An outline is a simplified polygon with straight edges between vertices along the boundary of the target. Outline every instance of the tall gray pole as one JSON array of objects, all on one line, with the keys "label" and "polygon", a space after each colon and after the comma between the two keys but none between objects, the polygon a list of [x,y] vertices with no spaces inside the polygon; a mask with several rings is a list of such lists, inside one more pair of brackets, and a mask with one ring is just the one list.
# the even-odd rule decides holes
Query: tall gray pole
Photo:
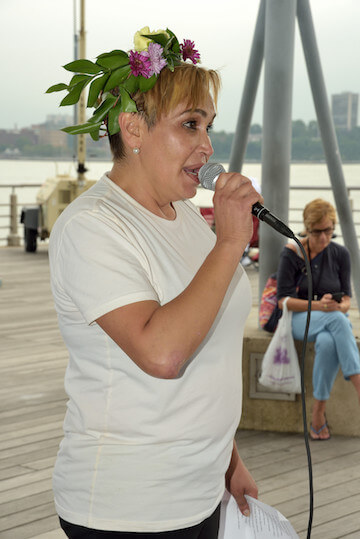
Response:
[{"label": "tall gray pole", "polygon": [[358,305],[360,309],[360,260],[359,247],[347,193],[336,135],[328,102],[316,39],[310,8],[308,0],[298,0],[297,14],[302,43],[307,66],[311,87],[328,169],[345,244],[349,250],[351,256],[353,285]]},{"label": "tall gray pole", "polygon": [[[86,170],[85,166],[86,148],[86,135],[84,134],[77,135],[78,145],[78,164],[77,173],[78,185],[81,186],[85,180],[85,174]],[[85,20],[85,0],[80,0],[80,22],[79,45],[79,59],[82,59],[86,58],[86,43]],[[80,97],[78,108],[78,123],[82,124],[86,122],[86,91],[83,90]]]},{"label": "tall gray pole", "polygon": [[[292,125],[291,116],[294,46],[294,40],[296,9],[296,0],[267,0],[266,4],[265,25],[265,70],[262,157],[262,193],[267,207],[281,219],[287,222],[289,205],[289,187],[291,148],[291,133]],[[277,270],[280,254],[285,242],[285,238],[266,225],[260,223],[260,260],[259,293],[261,292],[269,275]]]},{"label": "tall gray pole", "polygon": [[261,0],[252,45],[240,108],[230,156],[229,171],[234,172],[241,172],[245,154],[252,115],[259,82],[264,54],[265,7],[265,0]]}]

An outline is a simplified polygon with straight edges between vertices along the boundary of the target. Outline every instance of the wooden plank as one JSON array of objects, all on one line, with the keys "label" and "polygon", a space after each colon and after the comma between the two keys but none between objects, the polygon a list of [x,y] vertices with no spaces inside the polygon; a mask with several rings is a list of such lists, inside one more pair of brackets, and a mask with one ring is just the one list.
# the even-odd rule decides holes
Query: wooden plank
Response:
[{"label": "wooden plank", "polygon": [[24,467],[20,465],[10,467],[0,470],[0,481],[20,475],[24,473],[25,471]]},{"label": "wooden plank", "polygon": [[[312,537],[332,539],[343,537],[343,533],[352,533],[359,529],[359,518],[360,494],[355,496],[346,498],[339,497],[337,501],[329,504],[324,507],[319,507],[314,514],[313,528]],[[300,515],[292,518],[291,523],[298,529],[302,524]],[[306,528],[300,529],[302,533]],[[339,535],[339,528],[342,530]]]},{"label": "wooden plank", "polygon": [[28,539],[65,539],[65,534],[59,527],[59,529],[51,531],[49,531],[44,534],[34,536]]},{"label": "wooden plank", "polygon": [[[30,417],[24,420],[20,417],[15,416],[12,421],[5,425],[2,424],[1,413],[0,416],[1,431],[3,436],[10,435],[16,436],[19,431],[24,429],[25,433],[29,431],[29,429],[36,428],[39,426],[39,420],[36,418],[30,416]],[[40,424],[44,423],[44,424],[48,425],[50,423],[56,424],[59,422],[63,423],[64,416],[66,409],[65,402],[58,413],[53,412],[52,414],[47,416]],[[17,424],[15,430],[13,424]]]},{"label": "wooden plank", "polygon": [[52,489],[52,484],[51,479],[46,479],[39,481],[35,481],[31,483],[20,488],[16,488],[2,492],[0,492],[0,505],[4,503],[14,501],[31,496],[35,494],[42,493]]},{"label": "wooden plank", "polygon": [[[262,482],[258,482],[258,485],[261,497],[265,503],[278,507],[289,500],[292,500],[301,498],[308,499],[309,489],[309,485],[307,476],[304,472],[301,479],[294,484],[290,481],[287,486],[274,487],[273,489],[263,489]],[[338,469],[334,469],[333,473],[319,478],[319,482],[316,477],[314,482],[315,496],[320,495],[324,490],[334,487],[340,486],[340,488],[349,481],[355,479],[359,485],[360,483],[360,470],[357,468],[353,470],[352,468],[344,469],[341,467]]]},{"label": "wooden plank", "polygon": [[18,512],[22,511],[41,505],[52,502],[53,500],[53,493],[51,489],[26,497],[15,500],[10,502],[6,502],[0,505],[0,517],[3,517],[7,515],[15,514]]},{"label": "wooden plank", "polygon": [[[339,499],[339,489],[343,494],[343,499],[358,495],[359,493],[359,487],[358,483],[359,479],[354,479],[354,480],[346,482],[316,491],[314,498],[314,503],[315,513],[317,514],[320,507],[325,507],[332,503],[336,503]],[[309,498],[306,491],[303,496],[298,496],[293,499],[287,500],[282,503],[277,504],[276,507],[281,513],[286,514],[290,518],[300,513],[307,513],[309,508]]]},{"label": "wooden plank", "polygon": [[6,411],[0,412],[0,418],[1,424],[7,424],[7,419],[11,423],[16,417],[23,421],[25,416],[29,416],[29,420],[32,417],[42,417],[44,410],[48,410],[48,417],[64,412],[65,409],[63,400],[52,399],[51,401],[47,402],[40,402],[30,406],[24,407],[22,402],[15,408],[10,408]]},{"label": "wooden plank", "polygon": [[45,504],[40,505],[27,510],[22,511],[0,518],[0,533],[7,530],[25,525],[32,520],[40,520],[54,515],[54,502],[50,502]]},{"label": "wooden plank", "polygon": [[28,472],[21,475],[7,479],[1,482],[0,487],[0,493],[3,493],[7,491],[14,490],[20,487],[22,488],[32,484],[32,483],[39,482],[45,479],[51,479],[52,475],[52,468],[47,468],[43,470],[33,471],[26,471]]},{"label": "wooden plank", "polygon": [[59,448],[59,444],[57,440],[52,440],[44,445],[39,449],[35,449],[32,451],[28,450],[22,454],[21,453],[15,456],[11,456],[7,458],[1,458],[0,463],[0,471],[11,467],[20,465],[25,466],[34,462],[44,459],[50,458],[53,456],[55,457]]},{"label": "wooden plank", "polygon": [[[28,523],[24,525],[15,527],[5,531],[1,532],[1,539],[28,539],[44,534],[47,539],[47,532],[51,532],[59,529],[59,522],[58,517],[55,515],[45,518],[36,520],[32,520]],[[61,537],[65,538],[65,534],[63,533]]]}]

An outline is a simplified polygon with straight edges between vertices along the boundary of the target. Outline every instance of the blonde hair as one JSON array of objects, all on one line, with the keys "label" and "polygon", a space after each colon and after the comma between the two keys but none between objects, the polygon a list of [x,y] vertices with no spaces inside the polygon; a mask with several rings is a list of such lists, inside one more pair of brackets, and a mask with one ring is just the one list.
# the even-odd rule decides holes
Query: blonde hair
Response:
[{"label": "blonde hair", "polygon": [[[210,96],[216,108],[221,81],[219,74],[214,70],[208,69],[191,64],[183,63],[175,67],[173,73],[168,69],[163,69],[160,73],[158,79],[153,88],[145,92],[138,92],[132,97],[136,103],[138,111],[144,118],[149,128],[153,127],[162,115],[166,115],[179,104],[183,103],[193,110]],[[118,134],[109,136],[111,149],[114,160],[119,160],[124,157],[125,153],[121,133],[116,133]]]},{"label": "blonde hair", "polygon": [[305,207],[303,211],[303,219],[306,231],[310,231],[318,223],[325,217],[329,218],[333,223],[334,226],[336,223],[336,212],[334,206],[330,203],[322,199],[318,198],[308,203]]}]

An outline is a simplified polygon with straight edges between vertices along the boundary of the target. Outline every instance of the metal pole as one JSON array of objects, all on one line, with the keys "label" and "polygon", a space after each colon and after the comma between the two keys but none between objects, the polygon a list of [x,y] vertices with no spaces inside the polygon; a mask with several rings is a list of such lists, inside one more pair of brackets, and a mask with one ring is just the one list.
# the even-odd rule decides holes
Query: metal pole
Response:
[{"label": "metal pole", "polygon": [[327,96],[316,39],[315,32],[308,0],[299,0],[297,8],[298,21],[306,63],[322,140],[329,174],[341,226],[344,242],[350,253],[352,265],[352,280],[358,306],[360,310],[360,261],[359,246],[354,225],[343,172],[340,154]]},{"label": "metal pole", "polygon": [[[76,4],[77,0],[73,0],[73,6],[74,28],[74,60],[78,60],[79,59],[78,50],[78,45],[77,24],[77,15]],[[78,117],[78,104],[74,104],[74,125],[78,124],[77,123]],[[77,151],[77,143],[78,145],[77,137],[73,137],[73,146],[74,156],[76,155]]]},{"label": "metal pole", "polygon": [[[78,140],[78,182],[80,185],[84,182],[86,169],[85,167],[86,143],[85,134],[81,134],[77,136]],[[86,55],[85,26],[85,0],[81,0],[80,3],[81,7],[80,18],[79,50],[79,58],[84,59]],[[85,99],[86,95],[85,90],[83,90],[79,101],[78,112],[78,123],[81,124],[86,122],[86,108]]]},{"label": "metal pole", "polygon": [[[265,68],[262,154],[262,193],[267,207],[282,220],[288,222],[291,144],[291,131],[292,127],[291,116],[294,46],[295,21],[296,13],[296,0],[267,0],[265,18]],[[277,270],[280,254],[283,249],[285,238],[261,222],[259,231],[260,250],[259,296],[262,291],[268,276]]]},{"label": "metal pole", "polygon": [[229,167],[229,171],[234,172],[241,172],[245,154],[248,139],[248,135],[256,96],[264,54],[265,11],[265,0],[261,0],[255,30],[244,87],[242,99],[239,112],[237,124],[232,144]]},{"label": "metal pole", "polygon": [[20,238],[18,234],[17,219],[17,196],[15,192],[12,192],[10,196],[10,233],[7,238],[7,246],[20,246]]}]

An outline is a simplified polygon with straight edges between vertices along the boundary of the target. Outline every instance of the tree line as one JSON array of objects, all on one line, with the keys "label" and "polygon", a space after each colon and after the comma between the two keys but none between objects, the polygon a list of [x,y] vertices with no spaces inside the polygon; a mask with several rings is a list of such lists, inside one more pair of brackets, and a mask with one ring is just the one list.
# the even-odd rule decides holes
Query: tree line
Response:
[{"label": "tree line", "polygon": [[[307,161],[320,162],[325,160],[325,156],[322,142],[317,123],[316,121],[312,121],[307,124],[301,120],[292,121],[292,134],[291,157],[291,161]],[[356,127],[351,130],[337,129],[336,134],[341,157],[343,162],[360,162],[360,127]],[[214,131],[210,135],[214,151],[214,159],[223,162],[228,162],[230,158],[231,149],[233,138],[233,133],[227,133],[223,131],[218,132]],[[253,124],[250,129],[248,141],[246,149],[245,161],[261,162],[262,137],[262,127],[258,124]]]},{"label": "tree line", "polygon": [[[60,148],[49,144],[39,145],[27,134],[20,135],[12,140],[7,135],[0,139],[0,157],[5,155],[7,149],[19,151],[18,157],[37,159],[45,158],[68,159],[73,157],[77,153],[74,149],[74,136],[68,135],[67,146]],[[307,124],[301,120],[292,121],[292,133],[291,160],[297,162],[302,161],[321,162],[325,160],[322,142],[316,121],[311,121]],[[337,129],[336,133],[341,156],[343,162],[360,162],[360,127],[356,127],[351,130]],[[234,133],[222,131],[211,131],[210,135],[214,151],[213,161],[229,162]],[[250,129],[245,157],[246,162],[261,162],[262,140],[262,127],[258,124],[253,124]],[[112,160],[107,139],[105,138],[95,142],[87,136],[87,160]]]}]

